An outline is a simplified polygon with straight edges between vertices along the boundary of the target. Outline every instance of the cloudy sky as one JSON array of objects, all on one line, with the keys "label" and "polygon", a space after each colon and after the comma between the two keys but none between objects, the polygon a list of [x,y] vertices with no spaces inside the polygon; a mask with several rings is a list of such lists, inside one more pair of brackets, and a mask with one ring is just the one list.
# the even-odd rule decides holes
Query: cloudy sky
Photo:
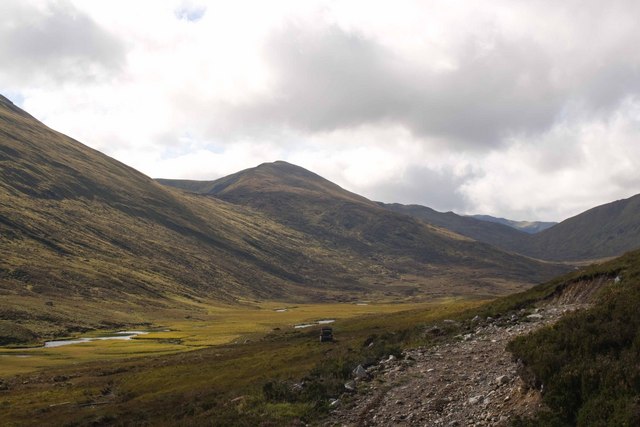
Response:
[{"label": "cloudy sky", "polygon": [[423,204],[442,211],[489,214],[516,219],[561,220],[593,206],[640,193],[640,2],[587,0],[421,1],[181,1],[3,0],[0,22],[0,92],[49,125],[154,177],[212,179],[264,162],[282,159],[310,169],[350,190],[380,201]]}]

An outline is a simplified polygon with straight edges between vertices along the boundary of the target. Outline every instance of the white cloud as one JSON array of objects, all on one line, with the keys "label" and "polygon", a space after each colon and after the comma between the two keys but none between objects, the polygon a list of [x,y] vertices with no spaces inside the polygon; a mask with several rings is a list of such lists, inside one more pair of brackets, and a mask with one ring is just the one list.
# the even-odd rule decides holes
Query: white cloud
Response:
[{"label": "white cloud", "polygon": [[566,218],[577,214],[590,207],[637,194],[640,188],[640,177],[636,161],[640,156],[640,146],[637,142],[640,132],[640,99],[628,98],[619,108],[608,115],[597,120],[584,121],[578,118],[561,123],[543,134],[530,137],[515,138],[508,149],[491,153],[482,162],[484,175],[463,185],[462,190],[471,200],[475,211],[518,219],[535,218],[543,220],[552,220]]}]

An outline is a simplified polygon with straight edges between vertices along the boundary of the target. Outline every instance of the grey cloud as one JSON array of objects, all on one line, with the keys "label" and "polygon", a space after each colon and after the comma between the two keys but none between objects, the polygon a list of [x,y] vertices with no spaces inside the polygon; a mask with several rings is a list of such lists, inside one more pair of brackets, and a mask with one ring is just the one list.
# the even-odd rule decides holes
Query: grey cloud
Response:
[{"label": "grey cloud", "polygon": [[450,148],[471,149],[494,148],[506,143],[506,138],[513,135],[544,132],[560,121],[569,106],[578,105],[587,113],[599,114],[600,110],[613,108],[626,98],[640,93],[640,56],[631,44],[618,44],[618,51],[605,50],[583,55],[573,69],[571,61],[562,61],[532,39],[506,40],[498,36],[489,49],[474,40],[470,39],[460,55],[454,71],[438,72],[422,67],[361,34],[349,32],[335,26],[319,31],[290,26],[271,36],[265,50],[275,81],[272,93],[243,105],[222,106],[218,117],[227,125],[260,131],[265,126],[273,127],[284,126],[307,132],[319,132],[373,123],[387,122],[402,124],[418,137],[441,137]]},{"label": "grey cloud", "polygon": [[353,126],[393,116],[393,112],[402,108],[404,95],[410,88],[393,77],[397,74],[388,55],[381,47],[358,35],[346,33],[336,27],[329,27],[319,33],[305,31],[291,27],[272,36],[266,46],[267,59],[277,81],[269,97],[252,100],[250,104],[220,106],[218,117],[220,122],[239,126],[244,130],[253,128],[261,131],[265,125],[277,127],[286,126],[312,132]]},{"label": "grey cloud", "polygon": [[453,173],[451,169],[434,170],[426,167],[410,166],[400,181],[390,181],[377,185],[373,194],[374,199],[390,203],[419,204],[441,211],[453,210],[457,212],[465,212],[471,207],[471,203],[465,195],[460,190],[461,186],[468,181],[478,177],[477,173],[470,170],[461,175]]},{"label": "grey cloud", "polygon": [[3,78],[24,83],[33,79],[40,79],[58,81],[72,81],[94,78],[96,73],[117,71],[125,60],[125,50],[121,41],[103,29],[88,16],[67,2],[56,2],[48,4],[44,10],[18,1],[3,2],[3,15],[0,19],[0,59],[3,65],[0,74]]}]

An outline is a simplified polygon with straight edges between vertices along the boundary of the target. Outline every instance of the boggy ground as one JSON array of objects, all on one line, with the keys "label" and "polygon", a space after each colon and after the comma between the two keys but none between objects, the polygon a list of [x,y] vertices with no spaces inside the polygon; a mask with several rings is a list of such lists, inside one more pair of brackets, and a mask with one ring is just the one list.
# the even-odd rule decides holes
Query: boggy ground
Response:
[{"label": "boggy ground", "polygon": [[[541,404],[540,391],[527,388],[517,374],[519,365],[505,349],[507,343],[515,337],[528,333],[555,322],[565,313],[586,306],[582,304],[558,304],[539,309],[535,314],[519,313],[505,319],[474,319],[474,332],[459,336],[454,340],[429,348],[421,348],[405,351],[402,358],[397,359],[392,357],[366,369],[367,375],[362,374],[351,383],[346,384],[346,388],[357,388],[357,394],[335,403],[336,409],[325,426],[506,426],[515,416],[527,416],[539,409]],[[425,332],[433,334],[440,333],[437,326]]]}]

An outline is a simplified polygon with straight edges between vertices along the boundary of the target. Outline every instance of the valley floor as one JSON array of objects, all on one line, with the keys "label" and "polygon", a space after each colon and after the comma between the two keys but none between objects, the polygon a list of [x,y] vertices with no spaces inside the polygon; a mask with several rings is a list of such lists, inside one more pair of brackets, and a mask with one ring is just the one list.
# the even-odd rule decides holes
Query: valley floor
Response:
[{"label": "valley floor", "polygon": [[[69,366],[77,363],[101,361],[105,362],[130,358],[166,355],[233,343],[240,343],[274,331],[290,332],[307,330],[293,326],[299,324],[317,327],[315,321],[326,319],[339,321],[359,316],[388,314],[413,309],[425,309],[432,307],[434,303],[364,303],[290,304],[273,302],[233,307],[202,304],[185,316],[180,310],[171,317],[156,313],[148,313],[145,320],[152,320],[152,329],[137,324],[124,329],[143,329],[146,333],[129,340],[103,341],[99,340],[61,347],[28,346],[0,347],[0,377],[37,371],[48,368]],[[105,335],[115,335],[117,331],[98,330],[69,337],[73,340],[91,339]],[[443,300],[437,303],[446,304],[451,300]]]},{"label": "valley floor", "polygon": [[[483,300],[446,299],[429,303],[411,304],[384,303],[293,305],[271,303],[252,308],[228,308],[212,307],[179,322],[175,319],[162,323],[167,329],[138,336],[131,340],[93,341],[60,347],[0,349],[0,424],[9,426],[46,425],[220,425],[288,425],[297,420],[304,419],[311,422],[325,417],[324,406],[329,398],[340,395],[343,366],[347,376],[354,364],[377,359],[399,350],[405,332],[449,318],[455,318],[483,304]],[[335,386],[321,395],[310,395],[309,401],[272,399],[263,392],[267,384],[292,384],[312,375],[319,375],[318,384],[335,381]],[[318,339],[320,320],[333,319],[335,342],[320,344]],[[363,342],[375,336],[379,348],[363,347]],[[307,328],[294,328],[298,323],[315,324]]]},{"label": "valley floor", "polygon": [[[367,369],[369,376],[356,384],[358,392],[350,403],[339,402],[327,426],[412,426],[416,425],[435,426],[506,426],[514,417],[530,415],[541,407],[540,392],[528,389],[517,374],[518,366],[505,348],[508,342],[517,336],[526,334],[559,320],[566,312],[585,307],[574,304],[549,306],[532,315],[515,315],[508,319],[477,320],[475,331],[459,337],[457,341],[447,342],[434,347],[413,349],[404,352],[404,358],[383,361]],[[427,333],[439,333],[436,327]]]}]

